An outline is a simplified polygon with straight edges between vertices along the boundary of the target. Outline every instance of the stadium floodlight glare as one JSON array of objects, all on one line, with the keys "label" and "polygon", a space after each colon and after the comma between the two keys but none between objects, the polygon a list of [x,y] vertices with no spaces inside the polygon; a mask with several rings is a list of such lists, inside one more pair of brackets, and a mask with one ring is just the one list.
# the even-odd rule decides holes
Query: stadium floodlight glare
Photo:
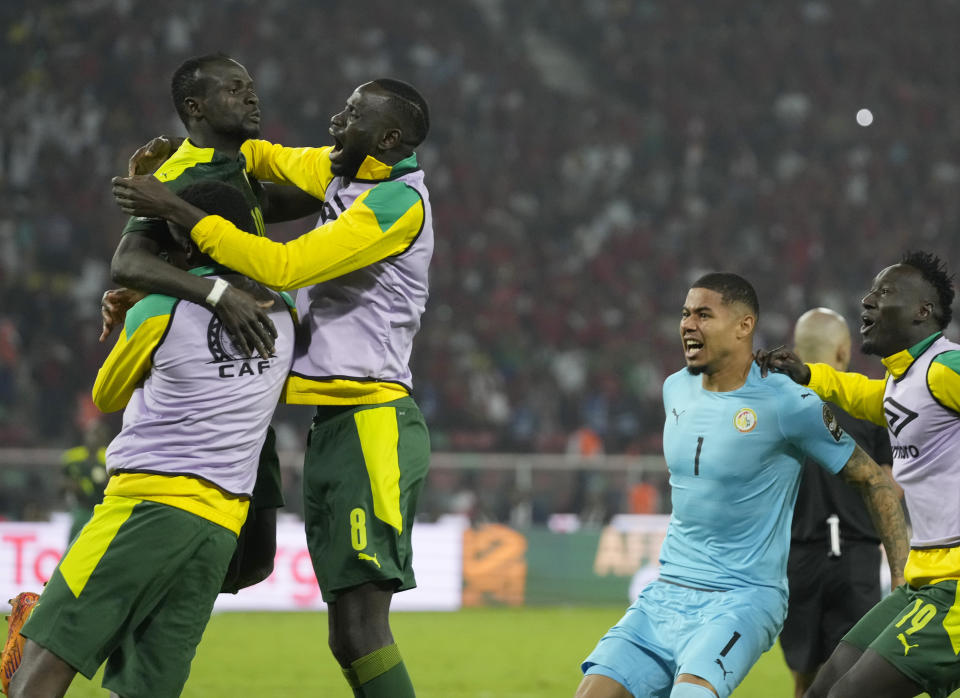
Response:
[{"label": "stadium floodlight glare", "polygon": [[856,114],[856,123],[862,127],[866,127],[872,124],[874,118],[871,110],[864,108],[860,108]]}]

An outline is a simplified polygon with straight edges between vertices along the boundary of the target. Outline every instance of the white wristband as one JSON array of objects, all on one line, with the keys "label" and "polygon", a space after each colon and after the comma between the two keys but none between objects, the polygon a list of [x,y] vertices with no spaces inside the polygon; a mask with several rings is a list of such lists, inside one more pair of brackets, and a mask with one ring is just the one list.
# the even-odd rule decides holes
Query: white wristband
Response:
[{"label": "white wristband", "polygon": [[217,278],[213,287],[209,294],[204,301],[211,307],[216,307],[221,298],[226,290],[230,285],[228,282],[221,278]]}]

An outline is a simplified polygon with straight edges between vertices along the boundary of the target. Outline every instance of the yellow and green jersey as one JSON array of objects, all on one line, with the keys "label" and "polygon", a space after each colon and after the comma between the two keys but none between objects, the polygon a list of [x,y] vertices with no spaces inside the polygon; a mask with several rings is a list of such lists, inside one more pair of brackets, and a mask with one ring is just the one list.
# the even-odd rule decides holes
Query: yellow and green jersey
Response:
[{"label": "yellow and green jersey", "polygon": [[905,572],[906,580],[915,587],[945,579],[960,579],[960,345],[946,339],[938,332],[910,348],[883,359],[888,374],[881,380],[872,380],[859,374],[839,372],[824,364],[810,364],[811,376],[809,387],[825,399],[835,402],[854,416],[872,421],[887,428],[893,456],[893,476],[903,490],[912,525],[911,550]]},{"label": "yellow and green jersey", "polygon": [[309,341],[299,346],[285,394],[286,402],[301,404],[379,404],[408,394],[413,383],[408,360],[428,295],[428,269],[433,249],[433,229],[428,192],[415,154],[391,166],[368,156],[354,178],[335,177],[330,169],[329,148],[288,148],[263,141],[247,141],[242,148],[249,172],[259,179],[294,185],[325,201],[318,227],[286,244],[248,235],[218,216],[207,216],[192,229],[193,238],[202,251],[228,267],[278,290],[300,289],[296,303],[302,331]]},{"label": "yellow and green jersey", "polygon": [[[261,204],[263,188],[256,178],[247,174],[244,155],[233,158],[211,148],[198,148],[187,138],[177,150],[157,171],[154,176],[176,193],[189,185],[203,181],[221,181],[240,190],[250,207],[251,214],[257,229],[247,232],[264,235],[264,222]],[[122,234],[137,233],[147,235],[159,241],[167,241],[169,236],[166,222],[161,219],[142,217],[131,217]]]}]

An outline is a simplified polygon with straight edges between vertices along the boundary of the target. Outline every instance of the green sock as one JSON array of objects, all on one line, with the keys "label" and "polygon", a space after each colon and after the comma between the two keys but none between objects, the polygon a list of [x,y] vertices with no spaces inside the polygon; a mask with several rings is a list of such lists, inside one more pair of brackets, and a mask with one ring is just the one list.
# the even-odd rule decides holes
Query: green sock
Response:
[{"label": "green sock", "polygon": [[392,644],[375,651],[351,663],[351,668],[357,681],[356,694],[365,698],[416,698],[413,686],[396,644]]},{"label": "green sock", "polygon": [[341,668],[344,676],[353,691],[354,698],[363,698],[363,694],[358,682],[355,671],[351,668]]}]

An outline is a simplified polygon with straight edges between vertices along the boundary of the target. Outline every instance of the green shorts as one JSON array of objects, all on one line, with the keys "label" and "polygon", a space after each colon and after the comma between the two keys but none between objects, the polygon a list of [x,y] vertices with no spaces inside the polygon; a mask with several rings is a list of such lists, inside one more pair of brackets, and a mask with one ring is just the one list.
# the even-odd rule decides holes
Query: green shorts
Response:
[{"label": "green shorts", "polygon": [[957,580],[949,580],[915,589],[905,584],[900,586],[868,612],[842,640],[862,650],[872,649],[934,698],[945,698],[960,686],[960,600],[957,595]]},{"label": "green shorts", "polygon": [[282,483],[279,459],[276,444],[276,433],[272,426],[268,426],[265,441],[260,455],[256,482],[253,490],[250,507],[251,512],[256,509],[279,508],[285,505],[282,490]]},{"label": "green shorts", "polygon": [[412,398],[406,397],[377,405],[319,406],[308,438],[303,477],[305,526],[308,547],[324,601],[329,603],[345,590],[367,582],[392,582],[398,592],[416,586],[412,565],[411,533],[418,500],[429,466],[430,445],[428,432],[420,410]]},{"label": "green shorts", "polygon": [[191,513],[164,504],[108,495],[68,550],[44,589],[37,606],[21,632],[90,679],[106,660],[103,686],[126,698],[179,696],[186,681],[192,658],[206,626],[236,542],[235,533]]},{"label": "green shorts", "polygon": [[237,545],[223,582],[221,592],[234,594],[249,585],[250,571],[266,565],[271,569],[276,550],[276,512],[260,513],[270,509],[274,510],[285,505],[282,490],[281,474],[274,429],[271,425],[267,430],[265,442],[260,455],[256,482],[254,487],[247,518],[240,532]]}]

